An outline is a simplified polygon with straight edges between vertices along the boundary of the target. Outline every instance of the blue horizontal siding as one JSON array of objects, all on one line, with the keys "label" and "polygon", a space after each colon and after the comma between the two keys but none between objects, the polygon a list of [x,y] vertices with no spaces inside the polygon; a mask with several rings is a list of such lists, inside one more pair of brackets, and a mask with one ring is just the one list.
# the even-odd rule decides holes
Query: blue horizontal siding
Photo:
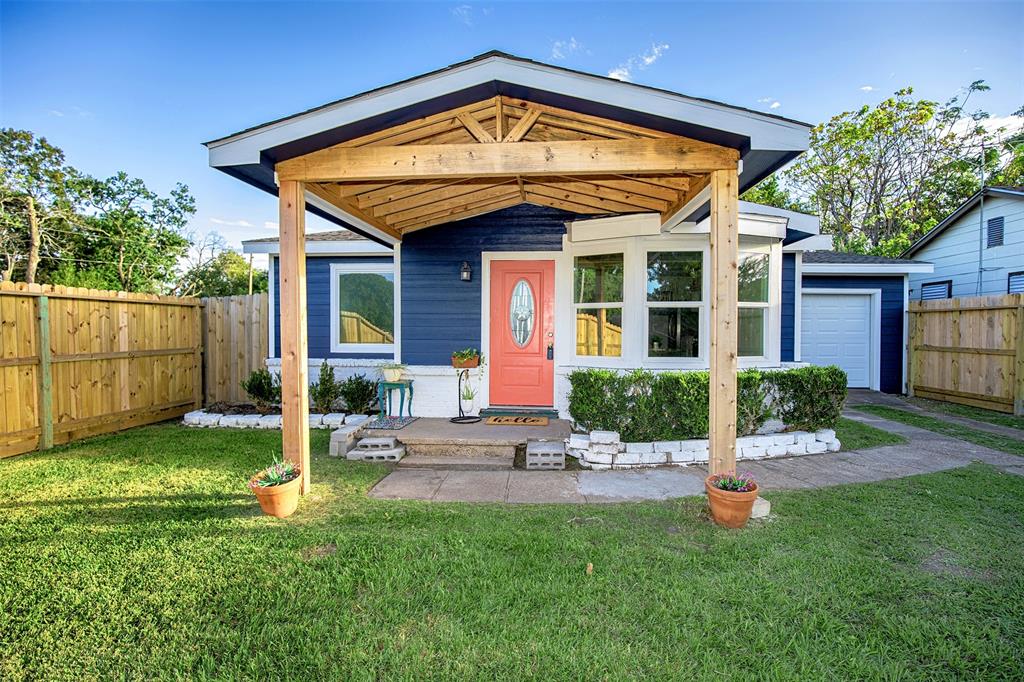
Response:
[{"label": "blue horizontal siding", "polygon": [[784,362],[793,362],[795,344],[794,337],[795,321],[796,255],[792,253],[783,253],[782,261],[781,302],[780,359]]},{"label": "blue horizontal siding", "polygon": [[902,276],[886,277],[833,276],[829,275],[823,276],[803,274],[802,279],[803,288],[868,289],[881,289],[880,384],[881,391],[888,393],[901,393],[904,356],[903,347],[903,339],[905,315],[904,306],[904,288]]},{"label": "blue horizontal siding", "polygon": [[[452,351],[481,345],[481,252],[486,251],[561,251],[566,221],[580,217],[573,213],[525,204],[477,217],[413,232],[405,236],[401,249],[402,327],[402,361],[408,364],[449,364]],[[470,282],[460,281],[460,269],[464,260],[472,266],[473,276]]]},{"label": "blue horizontal siding", "polygon": [[[307,322],[308,354],[309,358],[392,359],[392,354],[356,353],[331,353],[330,324],[332,312],[330,308],[330,266],[334,263],[392,263],[391,257],[319,256],[309,256],[306,260],[307,294]],[[274,357],[280,358],[280,288],[278,260],[275,256],[274,279],[274,317],[275,321],[274,336]]]}]

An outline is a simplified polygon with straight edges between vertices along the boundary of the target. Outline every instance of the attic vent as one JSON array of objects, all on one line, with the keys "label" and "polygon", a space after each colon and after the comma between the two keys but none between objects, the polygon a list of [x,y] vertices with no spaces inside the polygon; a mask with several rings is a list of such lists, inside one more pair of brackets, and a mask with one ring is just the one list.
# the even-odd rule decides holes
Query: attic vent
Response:
[{"label": "attic vent", "polygon": [[921,290],[921,300],[933,300],[946,299],[951,297],[951,279],[946,281],[927,283],[923,284]]},{"label": "attic vent", "polygon": [[992,218],[987,221],[987,248],[1002,246],[1004,242],[1004,216]]},{"label": "attic vent", "polygon": [[1024,272],[1015,272],[1008,275],[1008,293],[1013,294],[1024,294]]}]

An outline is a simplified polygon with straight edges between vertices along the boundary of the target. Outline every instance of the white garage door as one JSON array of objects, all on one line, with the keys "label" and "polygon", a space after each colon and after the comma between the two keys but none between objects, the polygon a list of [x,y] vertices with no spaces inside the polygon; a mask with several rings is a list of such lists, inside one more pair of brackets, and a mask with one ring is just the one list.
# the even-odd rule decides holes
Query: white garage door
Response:
[{"label": "white garage door", "polygon": [[870,388],[872,381],[872,296],[868,294],[852,294],[814,293],[805,288],[802,293],[801,330],[801,361],[820,365],[837,365],[848,373],[848,387]]}]

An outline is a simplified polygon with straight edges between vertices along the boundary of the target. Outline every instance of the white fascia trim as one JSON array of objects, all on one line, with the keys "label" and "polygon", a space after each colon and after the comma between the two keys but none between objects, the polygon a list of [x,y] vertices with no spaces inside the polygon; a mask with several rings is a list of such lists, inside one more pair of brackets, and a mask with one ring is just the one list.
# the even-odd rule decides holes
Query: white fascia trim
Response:
[{"label": "white fascia trim", "polygon": [[783,251],[789,253],[793,252],[814,251],[834,251],[833,236],[825,234],[815,234],[811,236],[784,246]]},{"label": "white fascia trim", "polygon": [[642,213],[598,218],[584,219],[567,222],[567,233],[571,242],[581,242],[635,236],[647,236],[656,235],[661,232],[661,225],[660,214],[654,213]]},{"label": "white fascia trim", "polygon": [[880,264],[804,263],[802,270],[804,274],[837,274],[860,275],[895,275],[913,273],[933,273],[934,265],[930,263]]},{"label": "white fascia trim", "polygon": [[787,219],[790,227],[805,232],[816,235],[820,233],[820,220],[818,216],[756,203],[748,201],[739,200],[739,213],[775,216]]},{"label": "white fascia trim", "polygon": [[273,358],[276,354],[275,349],[275,329],[276,325],[275,310],[275,265],[277,258],[272,255],[268,260],[268,334],[269,338],[268,347],[269,356]]},{"label": "white fascia trim", "polygon": [[810,128],[806,125],[677,94],[648,89],[598,76],[570,72],[540,64],[526,63],[495,56],[370,92],[360,96],[213,142],[209,143],[209,163],[215,167],[260,163],[260,151],[435,98],[445,93],[458,91],[494,81],[501,81],[690,123],[749,137],[752,149],[787,151],[804,151],[808,148]]},{"label": "white fascia trim", "polygon": [[[330,263],[330,345],[331,353],[341,354],[348,353],[389,353],[397,360],[400,356],[400,347],[397,340],[400,334],[400,276],[397,271],[396,263],[389,264],[377,263]],[[396,341],[390,344],[358,343],[338,343],[340,318],[337,313],[339,306],[338,276],[344,273],[372,273],[393,274],[393,294],[394,328],[393,335]]]},{"label": "white fascia trim", "polygon": [[307,191],[305,193],[306,203],[315,207],[352,226],[365,233],[373,235],[385,242],[392,245],[396,244],[399,240],[361,219],[354,216],[317,196]]},{"label": "white fascia trim", "polygon": [[684,219],[693,213],[697,208],[710,201],[711,195],[711,190],[710,185],[702,190],[673,214],[666,219],[662,225],[662,231],[667,232],[684,223]]},{"label": "white fascia trim", "polygon": [[807,288],[802,295],[871,295],[871,343],[870,352],[871,376],[869,389],[876,391],[880,390],[881,304],[881,289],[853,289],[831,288]]},{"label": "white fascia trim", "polygon": [[[351,256],[392,256],[392,248],[369,240],[349,241],[314,241],[306,240],[305,254]],[[272,242],[243,242],[243,254],[265,254],[278,255],[280,251],[280,245],[278,241]]]}]

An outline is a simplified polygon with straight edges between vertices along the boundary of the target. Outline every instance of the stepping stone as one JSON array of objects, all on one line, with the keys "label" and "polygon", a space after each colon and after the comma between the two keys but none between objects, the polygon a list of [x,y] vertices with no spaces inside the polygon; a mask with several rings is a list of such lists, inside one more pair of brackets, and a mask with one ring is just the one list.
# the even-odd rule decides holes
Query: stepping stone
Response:
[{"label": "stepping stone", "polygon": [[526,449],[526,470],[560,470],[565,468],[565,441],[557,440],[528,439]]}]

